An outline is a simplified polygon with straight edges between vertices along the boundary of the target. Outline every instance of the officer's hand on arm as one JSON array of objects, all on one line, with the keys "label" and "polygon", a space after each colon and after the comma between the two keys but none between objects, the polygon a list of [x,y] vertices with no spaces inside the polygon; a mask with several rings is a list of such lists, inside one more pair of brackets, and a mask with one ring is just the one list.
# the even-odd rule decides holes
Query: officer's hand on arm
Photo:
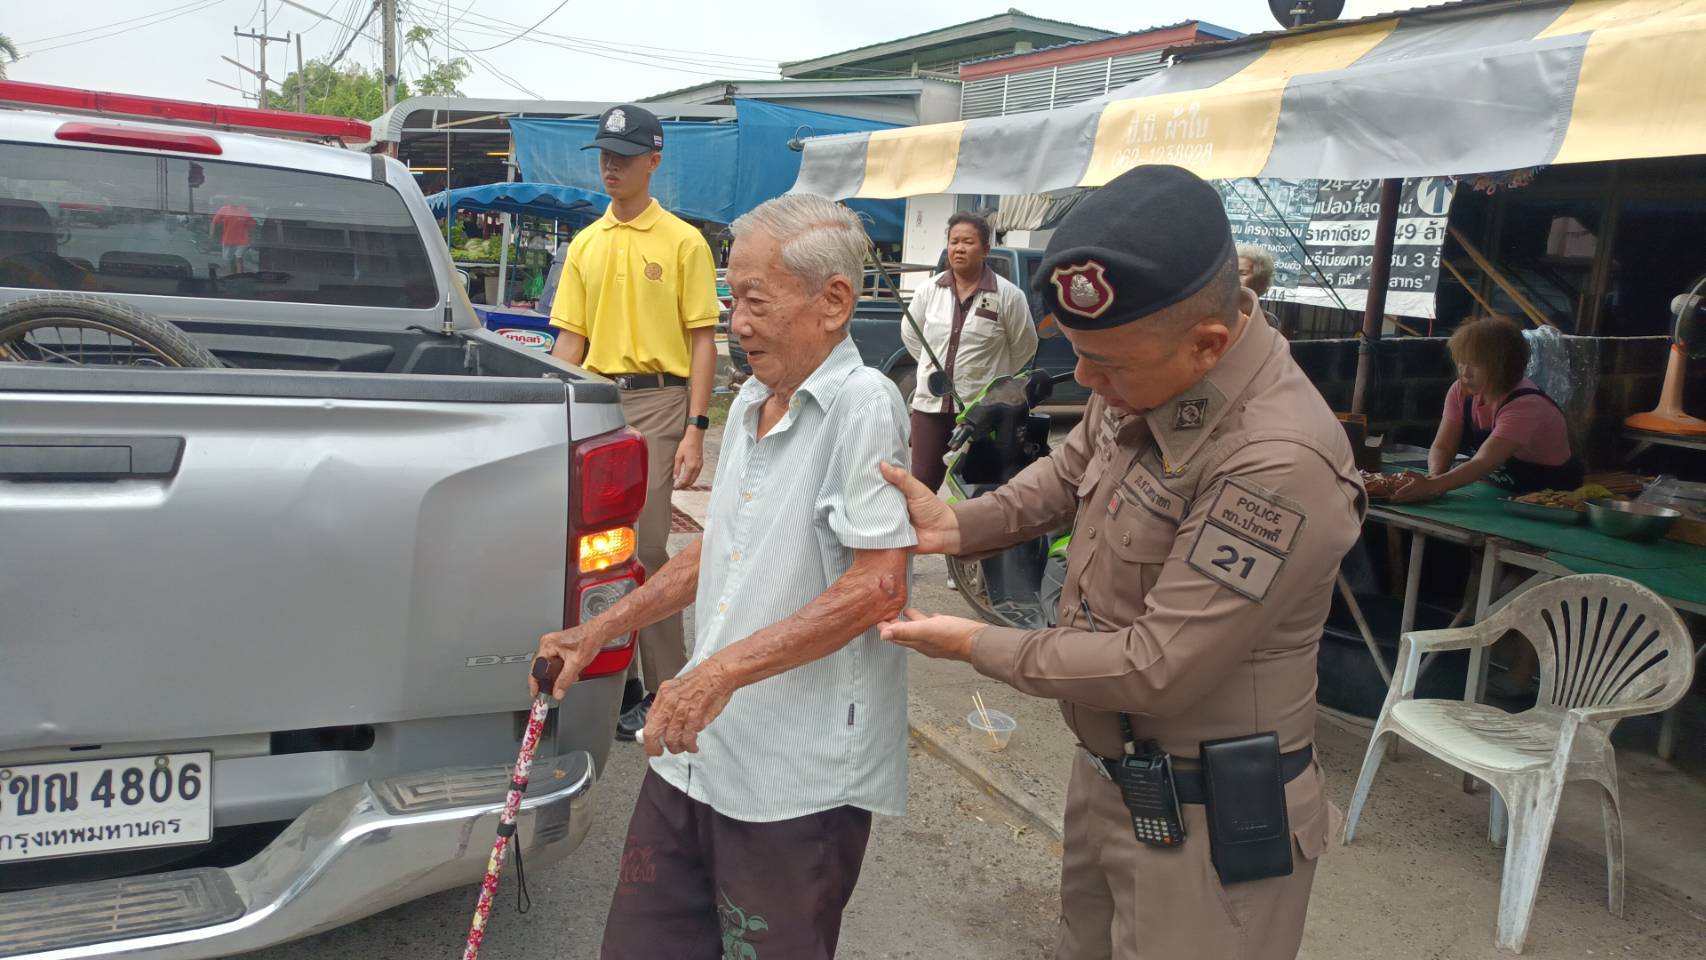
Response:
[{"label": "officer's hand on arm", "polygon": [[885,462],[879,465],[884,479],[901,490],[905,496],[910,520],[916,532],[918,542],[915,553],[956,555],[960,546],[960,534],[958,521],[953,511],[933,492],[928,489],[909,472],[893,464]]},{"label": "officer's hand on arm", "polygon": [[1244,447],[1223,464],[1221,482],[1211,485],[1197,500],[1176,533],[1173,549],[1144,598],[1144,610],[1129,624],[1111,625],[1091,642],[1081,626],[1028,631],[990,626],[979,633],[972,664],[982,673],[1032,695],[1067,700],[1102,709],[1171,717],[1192,706],[1261,640],[1291,620],[1299,603],[1312,603],[1330,591],[1342,557],[1360,534],[1361,517],[1356,488],[1312,452],[1286,442],[1260,442]]},{"label": "officer's hand on arm", "polygon": [[964,618],[944,615],[930,615],[916,609],[907,608],[899,619],[882,623],[880,627],[882,639],[916,651],[931,658],[971,662],[975,637],[985,624]]},{"label": "officer's hand on arm", "polygon": [[894,548],[854,551],[854,564],[827,589],[793,615],[715,653],[683,675],[660,686],[646,722],[643,745],[650,756],[698,751],[697,737],[714,721],[739,689],[818,660],[838,650],[871,627],[898,615],[903,603],[908,549]]}]

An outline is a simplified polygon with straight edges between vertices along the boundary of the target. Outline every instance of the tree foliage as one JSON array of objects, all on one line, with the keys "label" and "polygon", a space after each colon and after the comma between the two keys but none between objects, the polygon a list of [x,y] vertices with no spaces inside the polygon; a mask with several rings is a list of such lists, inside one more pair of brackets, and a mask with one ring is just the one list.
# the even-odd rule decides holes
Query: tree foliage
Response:
[{"label": "tree foliage", "polygon": [[[329,65],[321,59],[308,61],[301,74],[294,71],[287,75],[280,89],[268,89],[264,106],[271,109],[296,110],[298,89],[305,91],[305,111],[310,113],[370,120],[384,112],[383,72],[380,68],[368,68],[358,64]],[[406,83],[399,82],[397,97],[400,101],[411,95]]]},{"label": "tree foliage", "polygon": [[19,58],[18,51],[13,41],[6,34],[0,34],[0,80],[4,80],[7,75],[7,62],[16,62]]},{"label": "tree foliage", "polygon": [[471,69],[466,58],[457,57],[446,60],[437,60],[433,57],[431,42],[437,32],[431,28],[417,25],[405,33],[405,44],[419,55],[426,67],[415,79],[415,89],[420,96],[463,96],[458,84],[469,76]]},{"label": "tree foliage", "polygon": [[[300,75],[294,71],[287,75],[280,89],[269,89],[264,106],[272,109],[295,110],[299,85],[305,90],[305,112],[370,120],[384,113],[383,70],[354,64],[331,65],[321,59],[308,61]],[[470,75],[471,69],[464,58],[458,57],[447,60],[435,60],[431,52],[432,29],[418,26],[408,31],[404,38],[406,48],[417,54],[424,67],[412,80],[398,79],[397,101],[416,95],[462,96],[459,83]]]}]

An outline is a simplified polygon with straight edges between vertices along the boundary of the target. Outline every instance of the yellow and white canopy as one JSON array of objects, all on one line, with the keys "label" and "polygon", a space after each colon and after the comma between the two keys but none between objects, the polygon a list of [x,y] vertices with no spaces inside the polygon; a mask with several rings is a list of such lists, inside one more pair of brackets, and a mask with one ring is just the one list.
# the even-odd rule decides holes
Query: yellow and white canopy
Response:
[{"label": "yellow and white canopy", "polygon": [[1174,66],[1096,101],[1054,111],[810,139],[794,190],[839,198],[893,198],[940,193],[1025,194],[1105,183],[1134,165],[1176,163],[1210,180],[1249,177],[1353,179],[1475,173],[1549,164],[1706,153],[1706,0],[1469,0],[1463,3],[1234,41],[1192,53]]}]

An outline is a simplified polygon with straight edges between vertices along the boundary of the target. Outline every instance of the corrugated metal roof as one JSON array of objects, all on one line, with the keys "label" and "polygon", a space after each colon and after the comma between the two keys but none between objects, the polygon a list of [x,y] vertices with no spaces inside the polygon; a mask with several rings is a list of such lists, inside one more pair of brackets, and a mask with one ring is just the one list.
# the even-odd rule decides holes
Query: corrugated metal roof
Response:
[{"label": "corrugated metal roof", "polygon": [[1167,31],[1194,24],[1202,31],[1218,36],[1223,41],[1235,40],[1246,36],[1240,32],[1198,20],[1185,20],[1177,22],[1090,40],[1074,40],[1026,51],[1006,53],[965,61],[962,66],[1030,56],[1039,53],[1153,33]]},{"label": "corrugated metal roof", "polygon": [[1212,55],[1264,44],[1283,36],[1294,36],[1340,29],[1353,25],[1391,19],[1418,13],[1456,15],[1460,12],[1479,14],[1477,9],[1521,6],[1534,0],[1446,0],[1442,2],[1392,10],[1353,19],[1325,21],[1289,29],[1277,29],[1246,35],[1225,41],[1211,41],[1169,48],[1167,54],[1187,58],[1193,56]]},{"label": "corrugated metal roof", "polygon": [[1004,12],[975,20],[945,26],[902,37],[872,43],[842,51],[836,51],[813,57],[780,63],[780,68],[785,69],[833,57],[839,57],[893,44],[903,44],[909,41],[920,40],[942,32],[1012,16],[1025,18],[1039,23],[1053,24],[1078,30],[1105,32],[1109,37],[1117,35],[1111,31],[1102,31],[1098,28],[1045,17],[1038,17],[1012,7]]}]

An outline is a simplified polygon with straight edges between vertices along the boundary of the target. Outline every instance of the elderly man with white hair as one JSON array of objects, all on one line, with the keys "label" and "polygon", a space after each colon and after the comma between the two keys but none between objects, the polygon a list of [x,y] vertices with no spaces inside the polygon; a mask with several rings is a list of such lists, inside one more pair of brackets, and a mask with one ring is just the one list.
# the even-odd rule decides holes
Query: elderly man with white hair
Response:
[{"label": "elderly man with white hair", "polygon": [[906,466],[908,414],[894,385],[863,361],[847,333],[868,240],[855,214],[819,196],[789,195],[769,201],[735,221],[727,277],[735,302],[730,330],[740,338],[754,371],[729,410],[704,536],[651,575],[647,583],[588,624],[542,637],[538,653],[564,658],[558,697],[608,638],[622,635],[695,604],[696,642],[687,668],[659,688],[642,737],[652,760],[633,813],[600,955],[607,960],[708,960],[741,955],[805,960],[834,956],[842,913],[858,878],[873,814],[902,815],[906,790],[906,650],[880,640],[874,627],[903,609],[914,537],[903,496],[879,475],[881,462]]}]

